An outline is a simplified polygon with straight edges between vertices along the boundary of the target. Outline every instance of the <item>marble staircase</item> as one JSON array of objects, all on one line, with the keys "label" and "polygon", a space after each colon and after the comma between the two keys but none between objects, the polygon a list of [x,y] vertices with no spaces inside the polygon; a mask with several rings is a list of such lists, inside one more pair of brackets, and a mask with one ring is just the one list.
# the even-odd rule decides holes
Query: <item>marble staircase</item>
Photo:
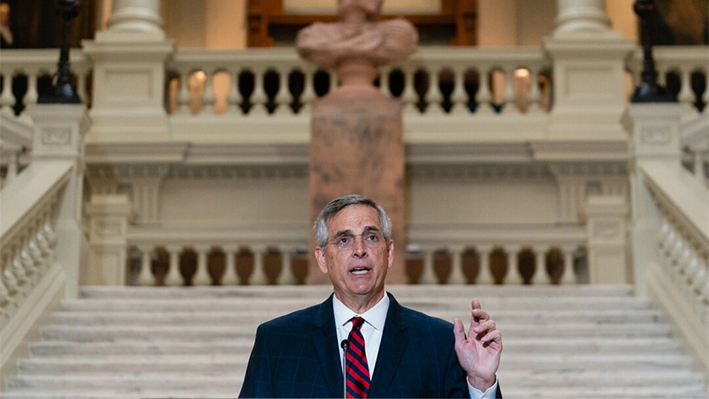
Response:
[{"label": "marble staircase", "polygon": [[[83,287],[80,299],[64,301],[60,310],[51,315],[51,324],[41,328],[41,341],[29,343],[30,358],[18,360],[18,375],[7,378],[1,398],[31,399],[90,398],[232,398],[238,395],[257,324],[273,317],[321,302],[331,292],[328,286],[271,286],[267,287],[161,288],[121,287]],[[402,304],[451,321],[456,317],[467,321],[471,299],[476,296],[496,320],[504,341],[502,365],[498,375],[506,398],[584,399],[623,398],[627,399],[708,398],[703,374],[693,368],[693,358],[684,354],[680,342],[672,338],[670,328],[648,300],[634,297],[630,286],[390,286],[390,290]]]}]

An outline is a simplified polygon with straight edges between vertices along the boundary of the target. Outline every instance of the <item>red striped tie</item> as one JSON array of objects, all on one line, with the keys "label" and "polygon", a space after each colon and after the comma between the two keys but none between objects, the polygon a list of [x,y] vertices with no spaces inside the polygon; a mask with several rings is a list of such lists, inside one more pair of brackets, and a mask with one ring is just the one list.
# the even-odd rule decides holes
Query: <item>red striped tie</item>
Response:
[{"label": "red striped tie", "polygon": [[353,326],[348,338],[349,344],[346,354],[347,394],[347,398],[367,398],[367,394],[370,384],[370,375],[366,355],[364,338],[360,329],[365,320],[360,317],[352,318]]}]

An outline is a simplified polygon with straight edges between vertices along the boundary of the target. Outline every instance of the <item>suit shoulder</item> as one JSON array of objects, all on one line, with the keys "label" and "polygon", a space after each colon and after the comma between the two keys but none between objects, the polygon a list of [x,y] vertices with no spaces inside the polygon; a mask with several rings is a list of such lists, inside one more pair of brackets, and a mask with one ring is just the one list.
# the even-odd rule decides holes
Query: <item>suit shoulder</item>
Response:
[{"label": "suit shoulder", "polygon": [[430,329],[437,332],[442,331],[452,332],[453,326],[451,322],[444,320],[440,318],[431,316],[419,311],[404,307],[403,306],[402,313],[410,322],[410,326],[418,326],[424,328]]},{"label": "suit shoulder", "polygon": [[263,323],[259,327],[259,329],[265,331],[291,329],[295,327],[311,324],[316,313],[319,305],[315,305],[310,307],[292,312]]}]

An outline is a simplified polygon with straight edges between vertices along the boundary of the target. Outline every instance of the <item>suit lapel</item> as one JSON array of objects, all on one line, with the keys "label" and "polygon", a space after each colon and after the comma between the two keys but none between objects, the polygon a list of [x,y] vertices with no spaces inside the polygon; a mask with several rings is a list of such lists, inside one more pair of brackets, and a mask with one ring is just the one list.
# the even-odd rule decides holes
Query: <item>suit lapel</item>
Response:
[{"label": "suit lapel", "polygon": [[334,316],[332,304],[332,294],[327,300],[320,305],[313,321],[315,328],[312,337],[313,345],[316,349],[317,354],[320,361],[321,367],[330,392],[330,397],[334,398],[343,396],[343,378],[340,364],[339,347],[336,339],[337,335],[334,324]]},{"label": "suit lapel", "polygon": [[408,326],[402,315],[402,308],[391,294],[387,293],[390,299],[390,303],[381,343],[377,358],[375,370],[372,379],[369,392],[368,397],[376,398],[385,397],[394,377],[398,370],[401,359],[410,340],[403,331],[408,328]]}]

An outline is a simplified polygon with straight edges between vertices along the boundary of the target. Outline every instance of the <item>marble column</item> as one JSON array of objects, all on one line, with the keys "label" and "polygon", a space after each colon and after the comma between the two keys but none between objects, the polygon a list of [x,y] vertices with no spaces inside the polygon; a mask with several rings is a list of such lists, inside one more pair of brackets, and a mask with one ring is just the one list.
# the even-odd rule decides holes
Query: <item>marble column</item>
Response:
[{"label": "marble column", "polygon": [[160,35],[164,38],[163,26],[163,22],[159,15],[160,7],[160,0],[112,0],[111,16],[106,23],[110,31],[132,31],[146,33],[151,32]]},{"label": "marble column", "polygon": [[555,36],[583,32],[597,32],[610,31],[611,23],[605,12],[605,0],[558,0],[558,14],[556,22]]}]

